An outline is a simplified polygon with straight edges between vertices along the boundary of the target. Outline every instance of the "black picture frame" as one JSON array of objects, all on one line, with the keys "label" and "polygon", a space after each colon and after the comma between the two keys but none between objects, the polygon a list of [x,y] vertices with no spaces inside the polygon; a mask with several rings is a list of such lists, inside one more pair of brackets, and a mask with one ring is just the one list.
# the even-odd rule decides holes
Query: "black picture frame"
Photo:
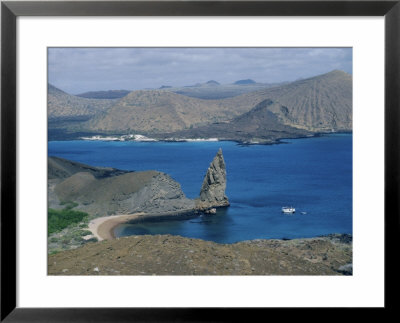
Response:
[{"label": "black picture frame", "polygon": [[[385,16],[385,186],[385,306],[383,310],[396,310],[396,297],[391,292],[397,288],[399,280],[395,260],[398,255],[398,241],[400,224],[399,179],[400,151],[399,147],[400,103],[400,1],[272,1],[264,0],[260,1],[89,1],[68,2],[46,1],[41,2],[5,1],[1,3],[1,287],[1,321],[10,322],[138,322],[227,321],[232,322],[240,319],[239,313],[247,315],[264,315],[262,309],[192,308],[59,308],[17,308],[16,261],[16,165],[17,161],[16,140],[16,19],[20,16]],[[381,309],[376,309],[381,316]],[[288,309],[273,309],[279,311]]]}]

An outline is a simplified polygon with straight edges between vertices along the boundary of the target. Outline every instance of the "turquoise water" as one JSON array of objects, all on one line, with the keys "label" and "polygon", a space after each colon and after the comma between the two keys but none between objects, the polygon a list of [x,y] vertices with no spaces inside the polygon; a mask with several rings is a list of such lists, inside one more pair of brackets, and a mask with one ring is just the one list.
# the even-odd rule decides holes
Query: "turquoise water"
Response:
[{"label": "turquoise water", "polygon": [[[107,166],[130,170],[145,170],[154,169],[168,173],[180,184],[185,194],[190,198],[197,198],[206,171],[211,161],[221,146],[227,167],[227,195],[231,204],[228,208],[218,209],[217,214],[186,220],[142,223],[118,226],[115,231],[117,237],[136,234],[172,234],[224,243],[263,238],[293,238],[310,237],[332,233],[352,233],[352,134],[335,134],[314,138],[286,140],[280,145],[255,145],[245,146],[232,142],[193,142],[189,143],[139,142],[49,141],[49,156],[57,156],[96,166]],[[281,206],[293,206],[297,209],[295,215],[285,215],[281,213]]]}]

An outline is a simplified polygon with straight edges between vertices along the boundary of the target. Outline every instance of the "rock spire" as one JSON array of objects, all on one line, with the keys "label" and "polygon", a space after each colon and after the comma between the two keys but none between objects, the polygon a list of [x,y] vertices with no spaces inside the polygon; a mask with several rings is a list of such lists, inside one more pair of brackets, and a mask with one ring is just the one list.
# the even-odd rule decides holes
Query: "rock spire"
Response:
[{"label": "rock spire", "polygon": [[225,194],[226,184],[226,170],[225,163],[222,152],[222,149],[220,149],[216,155],[210,165],[204,178],[202,186],[200,192],[200,197],[196,200],[197,208],[201,210],[206,210],[212,208],[218,207],[229,206],[229,201]]}]

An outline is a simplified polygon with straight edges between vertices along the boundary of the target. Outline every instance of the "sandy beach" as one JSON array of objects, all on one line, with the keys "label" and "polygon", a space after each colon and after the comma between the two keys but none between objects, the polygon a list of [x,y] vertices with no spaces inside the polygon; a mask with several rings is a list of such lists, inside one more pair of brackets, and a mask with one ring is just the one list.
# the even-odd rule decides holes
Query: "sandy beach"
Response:
[{"label": "sandy beach", "polygon": [[89,229],[93,234],[99,241],[104,240],[111,240],[115,238],[113,234],[113,229],[119,224],[128,222],[128,221],[136,219],[146,214],[142,212],[138,213],[123,215],[117,215],[102,217],[94,219],[89,222]]}]

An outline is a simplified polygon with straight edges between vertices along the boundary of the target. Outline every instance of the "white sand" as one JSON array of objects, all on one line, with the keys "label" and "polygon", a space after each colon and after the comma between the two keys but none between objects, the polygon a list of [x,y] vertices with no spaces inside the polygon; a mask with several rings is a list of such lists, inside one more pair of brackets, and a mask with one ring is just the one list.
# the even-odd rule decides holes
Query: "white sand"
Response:
[{"label": "white sand", "polygon": [[115,238],[113,234],[113,230],[118,224],[125,223],[129,221],[138,218],[146,213],[141,213],[130,214],[120,215],[115,215],[102,217],[93,219],[89,223],[88,228],[92,233],[99,241],[104,240],[110,240]]}]

